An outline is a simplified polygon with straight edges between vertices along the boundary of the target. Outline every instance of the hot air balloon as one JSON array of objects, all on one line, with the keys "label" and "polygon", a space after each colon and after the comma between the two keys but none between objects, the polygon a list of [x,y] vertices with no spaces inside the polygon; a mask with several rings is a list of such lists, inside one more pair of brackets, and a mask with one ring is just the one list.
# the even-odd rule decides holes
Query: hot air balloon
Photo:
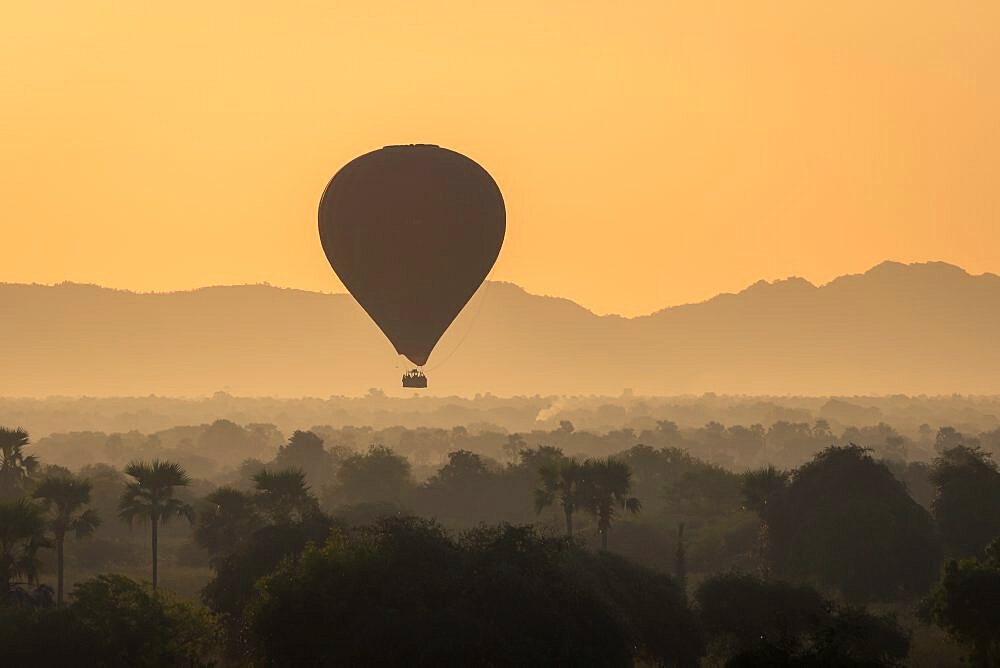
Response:
[{"label": "hot air balloon", "polygon": [[[319,234],[327,258],[343,284],[395,347],[417,367],[423,366],[442,335],[485,279],[498,256],[505,235],[505,209],[501,192],[492,177],[476,162],[456,152],[433,145],[389,146],[360,156],[341,168],[325,188],[319,207]],[[426,387],[426,377],[416,368],[403,377],[404,387]]]}]

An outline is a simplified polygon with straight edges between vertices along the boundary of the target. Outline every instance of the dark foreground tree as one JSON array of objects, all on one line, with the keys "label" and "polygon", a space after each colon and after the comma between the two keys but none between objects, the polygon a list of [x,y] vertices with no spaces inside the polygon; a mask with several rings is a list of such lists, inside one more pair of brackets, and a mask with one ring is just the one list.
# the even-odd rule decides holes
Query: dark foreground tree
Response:
[{"label": "dark foreground tree", "polygon": [[495,666],[564,665],[625,666],[640,656],[662,665],[695,666],[701,649],[694,620],[675,584],[666,576],[655,576],[622,560],[584,554],[567,541],[541,538],[529,527],[480,528],[453,540],[438,525],[424,520],[391,518],[370,526],[337,532],[323,545],[310,547],[296,560],[284,560],[274,573],[258,582],[257,594],[245,612],[247,636],[258,661],[266,665],[491,665]]},{"label": "dark foreground tree", "polygon": [[273,524],[285,524],[295,521],[301,521],[303,517],[318,510],[318,504],[315,498],[310,494],[305,475],[301,470],[293,469],[275,471],[263,470],[254,475],[253,479],[255,490],[254,503]]},{"label": "dark foreground tree", "polygon": [[596,517],[601,538],[601,549],[607,551],[608,533],[619,508],[633,514],[640,513],[641,504],[639,499],[630,495],[632,472],[627,463],[611,458],[586,460],[582,466],[582,492],[586,510]]},{"label": "dark foreground tree", "polygon": [[573,537],[573,517],[584,501],[581,488],[582,476],[582,466],[577,462],[566,457],[560,460],[543,466],[539,469],[540,485],[535,491],[535,509],[537,513],[557,502],[564,516],[566,533],[567,537]]},{"label": "dark foreground tree", "polygon": [[61,608],[33,609],[0,606],[0,645],[3,649],[3,664],[13,666],[209,666],[218,659],[218,630],[211,614],[203,608],[179,601],[168,595],[119,575],[103,575],[77,585],[70,596],[69,604]]},{"label": "dark foreground tree", "polygon": [[695,666],[705,650],[703,636],[697,619],[686,598],[682,581],[636,564],[618,555],[604,551],[595,553],[581,550],[573,550],[566,553],[565,565],[574,580],[595,593],[610,609],[626,635],[627,641],[640,665],[677,666]]},{"label": "dark foreground tree", "polygon": [[0,503],[0,579],[0,601],[23,591],[23,587],[36,585],[40,567],[39,550],[50,546],[45,534],[45,521],[40,508],[23,498],[12,502]]},{"label": "dark foreground tree", "polygon": [[956,446],[943,452],[934,462],[930,477],[936,489],[936,494],[932,502],[932,510],[940,530],[947,553],[956,558],[981,556],[983,550],[992,539],[1000,534],[1000,473],[989,455],[977,447]]},{"label": "dark foreground tree", "polygon": [[196,515],[190,505],[174,497],[177,488],[190,484],[190,479],[181,467],[176,463],[157,460],[150,462],[132,462],[125,469],[125,473],[133,478],[133,482],[128,483],[119,503],[119,518],[130,524],[150,522],[151,530],[152,562],[152,585],[155,590],[158,583],[158,529],[161,522],[166,523],[176,517],[185,517],[193,525]]},{"label": "dark foreground tree", "polygon": [[941,581],[936,588],[922,603],[920,612],[925,621],[934,623],[946,630],[952,637],[971,646],[973,665],[983,667],[1000,665],[1000,538],[996,538],[986,550],[984,558],[978,560],[948,561]]},{"label": "dark foreground tree", "polygon": [[760,516],[765,515],[769,504],[788,484],[789,474],[770,465],[763,468],[745,473],[741,480],[741,492],[744,507]]},{"label": "dark foreground tree", "polygon": [[766,518],[770,509],[769,505],[786,488],[789,478],[789,474],[770,465],[763,468],[745,473],[741,480],[741,494],[743,498],[743,506],[757,515],[760,521],[755,552],[755,557],[762,575],[766,576],[770,573],[769,530]]},{"label": "dark foreground tree", "polygon": [[[243,610],[253,594],[256,582],[262,577],[269,574],[286,558],[293,558],[302,552],[308,543],[321,543],[327,539],[333,526],[332,521],[320,512],[308,516],[303,522],[262,527],[254,532],[232,553],[213,562],[217,574],[202,591],[202,600],[211,608],[222,616],[223,622],[230,626],[231,636],[238,636]],[[233,642],[238,643],[239,637],[232,637]]]},{"label": "dark foreground tree", "polygon": [[232,487],[224,486],[218,488],[206,497],[204,509],[199,513],[194,534],[194,538],[197,544],[208,552],[214,562],[234,553],[259,529],[264,525],[264,521],[258,512],[252,495]]},{"label": "dark foreground tree", "polygon": [[909,654],[909,639],[894,618],[874,615],[862,608],[838,607],[808,586],[766,580],[744,573],[729,573],[711,577],[702,583],[695,596],[704,631],[711,642],[712,656],[730,666],[898,666]]},{"label": "dark foreground tree", "polygon": [[89,536],[99,526],[101,521],[96,511],[86,507],[90,502],[91,486],[89,481],[68,476],[46,476],[36,487],[33,496],[41,501],[43,507],[49,514],[49,527],[53,535],[57,558],[57,603],[62,605],[64,597],[64,546],[67,533],[72,533],[78,538]]},{"label": "dark foreground tree", "polygon": [[0,501],[12,501],[25,493],[25,483],[38,471],[39,463],[35,456],[25,454],[24,449],[30,442],[29,435],[26,431],[20,428],[12,429],[0,426]]},{"label": "dark foreground tree", "polygon": [[710,577],[699,586],[695,596],[704,632],[728,655],[753,649],[763,641],[791,653],[799,650],[807,635],[819,629],[828,619],[828,611],[823,597],[811,587],[795,585],[783,582],[773,582],[742,573],[730,573]]},{"label": "dark foreground tree", "polygon": [[763,516],[768,525],[770,553],[776,573],[791,578],[814,578],[825,584],[839,588],[849,600],[858,601],[922,594],[937,577],[941,561],[941,550],[930,514],[909,496],[905,488],[882,463],[875,462],[866,449],[852,445],[827,448],[795,472],[790,484],[771,499]]},{"label": "dark foreground tree", "polygon": [[905,665],[910,651],[910,634],[898,622],[892,614],[874,614],[863,607],[843,606],[835,608],[829,622],[814,635],[810,649],[800,657],[801,664],[807,666],[842,666],[846,667],[899,666]]}]

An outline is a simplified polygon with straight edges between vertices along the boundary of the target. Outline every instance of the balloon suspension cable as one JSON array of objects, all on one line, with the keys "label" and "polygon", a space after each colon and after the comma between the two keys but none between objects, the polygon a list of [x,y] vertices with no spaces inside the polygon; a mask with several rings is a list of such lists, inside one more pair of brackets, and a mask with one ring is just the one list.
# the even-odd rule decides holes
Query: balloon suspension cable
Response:
[{"label": "balloon suspension cable", "polygon": [[487,294],[490,288],[490,283],[488,279],[483,282],[481,290],[482,294],[475,312],[472,317],[471,321],[458,342],[445,358],[431,367],[426,369],[421,368],[421,371],[430,372],[440,368],[445,365],[463,344],[475,325],[481,313],[487,297]]}]

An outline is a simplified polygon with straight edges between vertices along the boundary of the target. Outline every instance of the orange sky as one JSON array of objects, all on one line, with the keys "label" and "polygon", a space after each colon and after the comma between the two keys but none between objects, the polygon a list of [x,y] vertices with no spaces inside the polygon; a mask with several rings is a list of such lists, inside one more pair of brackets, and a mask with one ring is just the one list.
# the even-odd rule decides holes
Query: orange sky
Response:
[{"label": "orange sky", "polygon": [[396,143],[433,142],[470,155],[494,174],[508,205],[508,237],[492,278],[513,281],[535,292],[569,297],[599,312],[635,314],[744,287],[757,279],[801,275],[818,283],[883,261],[949,260],[976,272],[1000,270],[1000,2],[979,0],[592,2],[253,2],[47,2],[6,3],[0,13],[0,281],[81,281],[139,290],[162,290],[247,281],[340,292],[318,243],[315,208],[324,185],[341,164],[370,149]]}]

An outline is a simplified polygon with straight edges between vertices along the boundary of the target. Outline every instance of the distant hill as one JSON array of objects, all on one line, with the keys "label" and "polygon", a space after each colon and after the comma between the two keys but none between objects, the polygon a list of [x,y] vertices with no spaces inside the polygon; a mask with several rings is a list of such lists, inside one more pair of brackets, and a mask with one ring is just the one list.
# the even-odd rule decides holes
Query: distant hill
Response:
[{"label": "distant hill", "polygon": [[[818,288],[801,278],[756,283],[740,293],[720,295],[706,302],[669,308],[645,317],[598,316],[568,300],[529,294],[511,283],[488,283],[470,303],[439,344],[428,365],[432,394],[618,394],[626,387],[643,394],[718,393],[844,395],[859,393],[999,393],[1000,381],[1000,277],[990,274],[975,276],[947,263],[905,264],[885,262],[863,274],[844,276]],[[261,286],[212,287],[186,292],[142,294],[77,284],[51,286],[0,284],[0,396],[90,395],[207,395],[221,389],[239,395],[306,396],[355,395],[377,386],[395,394],[404,362],[349,296]]]}]

